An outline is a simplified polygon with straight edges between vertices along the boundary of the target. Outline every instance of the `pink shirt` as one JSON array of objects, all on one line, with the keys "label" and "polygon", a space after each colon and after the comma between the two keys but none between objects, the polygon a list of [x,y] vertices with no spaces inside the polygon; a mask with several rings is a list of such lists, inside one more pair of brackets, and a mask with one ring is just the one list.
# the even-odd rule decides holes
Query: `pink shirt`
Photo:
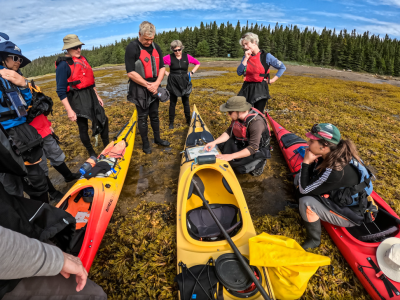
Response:
[{"label": "pink shirt", "polygon": [[[188,55],[188,60],[189,64],[200,65],[200,62],[196,59],[190,55],[188,53],[187,57]],[[170,65],[171,63],[170,55],[167,55],[163,57],[164,64],[166,65]]]}]

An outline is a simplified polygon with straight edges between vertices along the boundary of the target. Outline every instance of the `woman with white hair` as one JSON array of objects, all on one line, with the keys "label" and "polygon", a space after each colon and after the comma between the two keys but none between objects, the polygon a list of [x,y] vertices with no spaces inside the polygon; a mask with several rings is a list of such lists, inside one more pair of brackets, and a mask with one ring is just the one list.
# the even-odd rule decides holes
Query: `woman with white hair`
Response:
[{"label": "woman with white hair", "polygon": [[[259,40],[258,35],[248,32],[242,36],[239,42],[245,51],[245,54],[240,65],[237,67],[237,73],[239,76],[244,75],[244,82],[238,96],[244,96],[249,103],[255,108],[261,112],[263,112],[266,104],[270,97],[268,84],[276,82],[286,69],[283,63],[269,53],[259,49]],[[270,80],[270,72],[269,68],[271,65],[278,70],[277,74]]]},{"label": "woman with white hair", "polygon": [[194,64],[195,66],[191,72],[192,76],[200,66],[200,62],[187,53],[183,53],[184,46],[180,40],[175,40],[171,42],[170,50],[174,53],[164,56],[164,64],[170,66],[170,72],[164,72],[168,76],[167,89],[170,93],[169,122],[169,130],[174,128],[175,109],[177,102],[177,98],[181,97],[184,108],[184,112],[187,124],[190,124],[191,118],[190,112],[189,97],[192,90],[192,85],[190,81],[190,75],[188,72],[189,64]]}]

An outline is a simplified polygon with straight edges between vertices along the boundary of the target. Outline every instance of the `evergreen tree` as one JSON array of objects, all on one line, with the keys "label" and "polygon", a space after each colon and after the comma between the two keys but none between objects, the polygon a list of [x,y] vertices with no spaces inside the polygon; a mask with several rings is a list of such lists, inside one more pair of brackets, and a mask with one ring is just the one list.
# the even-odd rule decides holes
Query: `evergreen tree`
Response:
[{"label": "evergreen tree", "polygon": [[203,41],[198,43],[196,50],[196,56],[201,57],[208,57],[210,54],[210,49],[208,44],[207,41],[203,40]]},{"label": "evergreen tree", "polygon": [[393,75],[396,76],[400,76],[400,44],[398,43],[396,47],[394,62],[394,70]]}]

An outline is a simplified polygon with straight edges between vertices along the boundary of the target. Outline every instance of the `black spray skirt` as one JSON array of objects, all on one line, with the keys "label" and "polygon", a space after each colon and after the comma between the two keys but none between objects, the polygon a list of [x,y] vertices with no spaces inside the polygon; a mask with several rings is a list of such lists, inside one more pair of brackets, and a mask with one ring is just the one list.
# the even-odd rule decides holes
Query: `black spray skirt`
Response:
[{"label": "black spray skirt", "polygon": [[104,108],[100,104],[98,100],[97,96],[94,90],[93,86],[87,88],[81,89],[73,89],[67,93],[68,100],[74,112],[76,113],[77,117],[81,117],[86,118],[91,120],[92,124],[92,135],[94,136],[98,134],[103,130],[105,123],[107,119]]},{"label": "black spray skirt", "polygon": [[247,102],[253,105],[258,101],[264,99],[268,99],[270,98],[268,85],[266,81],[258,82],[247,82],[245,81],[241,89],[238,94],[238,96],[243,96],[245,97]]},{"label": "black spray skirt", "polygon": [[172,73],[168,76],[167,85],[167,90],[172,94],[178,97],[180,97],[188,95],[192,92],[192,84],[189,80],[189,76],[187,73],[183,74],[177,74]]}]

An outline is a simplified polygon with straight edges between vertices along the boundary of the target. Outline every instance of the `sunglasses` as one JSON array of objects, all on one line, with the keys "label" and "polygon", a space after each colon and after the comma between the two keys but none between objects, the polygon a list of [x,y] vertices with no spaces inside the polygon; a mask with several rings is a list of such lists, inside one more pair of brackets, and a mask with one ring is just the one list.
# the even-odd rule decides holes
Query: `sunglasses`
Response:
[{"label": "sunglasses", "polygon": [[80,46],[76,46],[69,49],[77,50],[82,48],[82,45],[78,45]]},{"label": "sunglasses", "polygon": [[12,57],[13,61],[15,62],[19,62],[21,65],[23,61],[23,58],[21,58],[17,55],[8,55],[8,57]]},{"label": "sunglasses", "polygon": [[173,52],[178,52],[183,50],[181,49],[177,49],[173,50]]}]

